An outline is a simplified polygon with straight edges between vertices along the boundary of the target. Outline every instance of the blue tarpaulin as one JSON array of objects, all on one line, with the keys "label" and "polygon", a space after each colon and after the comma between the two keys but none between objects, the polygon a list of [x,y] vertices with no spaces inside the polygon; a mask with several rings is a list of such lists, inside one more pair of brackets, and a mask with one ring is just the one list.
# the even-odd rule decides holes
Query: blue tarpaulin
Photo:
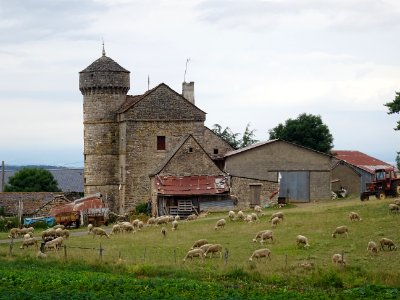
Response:
[{"label": "blue tarpaulin", "polygon": [[37,218],[24,218],[24,226],[30,226],[35,223],[39,222],[43,222],[47,224],[50,227],[54,226],[56,222],[55,218],[53,217],[39,217]]}]

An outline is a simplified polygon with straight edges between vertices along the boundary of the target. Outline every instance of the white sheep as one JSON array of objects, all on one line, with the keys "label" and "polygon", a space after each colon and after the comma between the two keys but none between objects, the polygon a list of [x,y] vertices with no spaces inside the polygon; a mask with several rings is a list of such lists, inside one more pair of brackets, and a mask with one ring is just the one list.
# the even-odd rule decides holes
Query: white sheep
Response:
[{"label": "white sheep", "polygon": [[284,217],[284,216],[283,212],[278,211],[280,212],[275,212],[275,213],[271,215],[270,220],[271,221],[276,217],[277,217],[283,221]]},{"label": "white sheep", "polygon": [[30,238],[33,238],[33,234],[31,233],[32,232],[28,233],[23,236],[24,240],[26,240]]},{"label": "white sheep", "polygon": [[166,237],[167,229],[164,227],[162,227],[161,232],[163,234],[164,238]]},{"label": "white sheep", "polygon": [[259,219],[256,213],[251,213],[250,217],[251,215],[251,220],[254,221],[259,221]]},{"label": "white sheep", "polygon": [[368,251],[372,253],[376,253],[378,252],[378,248],[376,243],[373,241],[369,241],[368,245],[367,246],[367,251]]},{"label": "white sheep", "polygon": [[252,221],[253,219],[251,215],[249,215],[251,214],[247,215],[244,217],[244,221],[249,222],[247,223],[252,223]]},{"label": "white sheep", "polygon": [[154,217],[150,217],[147,221],[147,225],[154,225],[156,222],[156,218]]},{"label": "white sheep", "polygon": [[44,248],[44,249],[48,249],[48,250],[52,248],[55,250],[57,250],[61,248],[63,244],[63,237],[58,237],[54,239],[45,243]]},{"label": "white sheep", "polygon": [[212,244],[205,244],[199,247],[199,248],[203,250],[205,253],[207,251],[210,246],[212,246]]},{"label": "white sheep", "polygon": [[30,227],[28,228],[22,228],[19,230],[19,234],[22,235],[24,235],[28,233],[32,233],[32,235],[34,231],[34,227]]},{"label": "white sheep", "polygon": [[88,230],[88,234],[90,234],[94,226],[92,225],[94,224],[88,224],[87,228]]},{"label": "white sheep", "polygon": [[271,221],[271,223],[272,227],[276,227],[276,225],[278,225],[281,220],[279,217],[274,217]]},{"label": "white sheep", "polygon": [[39,250],[36,255],[36,257],[40,259],[44,259],[47,258],[47,254],[44,253]]},{"label": "white sheep", "polygon": [[192,249],[201,247],[203,245],[208,244],[208,241],[205,239],[200,239],[196,241],[191,248]]},{"label": "white sheep", "polygon": [[239,220],[244,220],[245,218],[245,217],[244,213],[240,210],[239,212],[238,210],[237,217]]},{"label": "white sheep", "polygon": [[339,234],[346,234],[346,238],[348,235],[348,230],[347,226],[340,226],[336,228],[332,235],[333,238],[336,238],[336,235]]},{"label": "white sheep", "polygon": [[200,248],[194,248],[196,249],[189,250],[186,255],[183,259],[183,262],[185,262],[187,258],[193,259],[193,257],[198,257],[204,260],[204,251]]},{"label": "white sheep", "polygon": [[121,233],[122,229],[120,225],[118,224],[114,224],[111,231],[110,235],[112,235],[116,234]]},{"label": "white sheep", "polygon": [[394,213],[398,213],[400,210],[400,206],[396,204],[392,203],[394,204],[389,204],[389,211]]},{"label": "white sheep", "polygon": [[263,230],[258,232],[257,231],[255,238],[253,238],[253,242],[257,242],[260,237],[261,239],[262,234],[268,230]]},{"label": "white sheep", "polygon": [[52,228],[50,228],[48,229],[43,231],[41,235],[43,241],[46,241],[50,239],[54,239],[56,236],[56,230]]},{"label": "white sheep", "polygon": [[177,230],[178,226],[178,221],[176,220],[175,219],[172,223],[172,228],[173,232],[175,230]]},{"label": "white sheep", "polygon": [[109,238],[109,236],[106,231],[102,228],[98,227],[93,227],[91,231],[92,235],[93,233],[93,239],[96,235],[100,236],[100,238],[103,236],[107,236],[105,237]]},{"label": "white sheep", "polygon": [[384,246],[387,246],[390,251],[393,249],[394,250],[398,249],[397,248],[393,241],[390,239],[386,238],[382,238],[380,241],[381,249],[384,250]]},{"label": "white sheep", "polygon": [[350,212],[349,217],[351,221],[360,221],[362,220],[358,213],[354,212]]},{"label": "white sheep", "polygon": [[138,224],[138,230],[139,230],[143,229],[144,225],[143,221],[139,221]]},{"label": "white sheep", "polygon": [[235,212],[233,211],[229,211],[228,214],[229,219],[232,221],[235,219]]},{"label": "white sheep", "polygon": [[65,225],[59,224],[52,227],[54,229],[60,229],[58,228],[62,229],[65,229]]},{"label": "white sheep", "polygon": [[253,261],[253,258],[256,258],[257,260],[264,257],[270,259],[271,261],[270,253],[271,255],[271,251],[270,250],[266,248],[262,248],[262,249],[255,250],[251,256],[250,255],[249,261]]},{"label": "white sheep", "polygon": [[29,239],[24,239],[22,245],[21,244],[20,249],[24,249],[26,247],[34,245],[35,245],[37,249],[38,247],[37,240],[34,238],[27,238]]},{"label": "white sheep", "polygon": [[332,257],[332,263],[335,264],[340,264],[344,266],[346,265],[346,263],[344,259],[341,254],[334,254]]},{"label": "white sheep", "polygon": [[272,243],[273,241],[273,231],[269,230],[267,230],[265,231],[261,234],[261,238],[260,243],[262,244],[267,241],[266,240],[270,239]]},{"label": "white sheep", "polygon": [[138,226],[138,224],[140,220],[138,219],[136,219],[132,221],[131,224],[134,228],[137,228]]},{"label": "white sheep", "polygon": [[394,204],[398,205],[399,207],[400,205],[400,199],[396,199],[395,201],[394,199]]},{"label": "white sheep", "polygon": [[180,220],[180,216],[178,215],[176,215],[174,219],[176,220],[174,221],[179,221]]},{"label": "white sheep", "polygon": [[129,222],[124,222],[120,224],[121,232],[132,233],[136,232],[135,231],[135,227]]},{"label": "white sheep", "polygon": [[69,238],[70,233],[68,233],[70,232],[66,229],[57,228],[55,231],[55,236],[57,237],[61,236],[67,238]]},{"label": "white sheep", "polygon": [[224,228],[225,224],[226,226],[226,221],[225,219],[222,219],[218,220],[214,228],[216,230],[220,228]]},{"label": "white sheep", "polygon": [[211,244],[207,249],[204,254],[205,257],[207,257],[208,253],[212,254],[210,255],[211,259],[214,255],[214,253],[219,253],[221,259],[222,255],[222,245],[218,244]]},{"label": "white sheep", "polygon": [[18,228],[11,228],[10,231],[10,235],[7,237],[11,238],[15,238],[19,236],[20,234],[20,229]]},{"label": "white sheep", "polygon": [[188,216],[186,220],[189,221],[196,220],[197,219],[197,215],[196,214],[192,214]]},{"label": "white sheep", "polygon": [[257,205],[254,207],[254,211],[257,213],[262,213],[262,209],[261,206]]},{"label": "white sheep", "polygon": [[296,242],[297,246],[303,245],[304,248],[307,248],[311,245],[309,245],[307,237],[306,237],[302,235],[298,235],[296,238]]}]

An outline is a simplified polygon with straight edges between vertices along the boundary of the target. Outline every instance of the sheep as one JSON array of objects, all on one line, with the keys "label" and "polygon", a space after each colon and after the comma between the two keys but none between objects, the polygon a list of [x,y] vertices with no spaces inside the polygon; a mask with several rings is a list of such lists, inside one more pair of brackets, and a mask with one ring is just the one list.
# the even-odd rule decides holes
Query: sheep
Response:
[{"label": "sheep", "polygon": [[235,219],[235,212],[233,211],[229,211],[228,214],[229,219],[232,221]]},{"label": "sheep", "polygon": [[26,240],[30,238],[33,238],[33,234],[32,233],[28,233],[23,236],[24,240]]},{"label": "sheep", "polygon": [[358,213],[354,212],[351,212],[349,215],[349,217],[351,221],[357,221],[355,220],[360,221],[362,220]]},{"label": "sheep", "polygon": [[270,259],[268,260],[271,260],[270,253],[271,255],[271,251],[270,250],[266,248],[262,248],[262,249],[255,250],[251,256],[250,255],[249,261],[253,261],[253,258],[256,258],[258,262],[259,257],[260,258],[264,258],[263,257]]},{"label": "sheep", "polygon": [[121,233],[122,229],[120,225],[118,224],[114,224],[112,228],[112,230],[110,234],[111,235],[112,235],[116,234]]},{"label": "sheep", "polygon": [[24,235],[28,233],[32,233],[32,235],[34,231],[34,227],[30,227],[28,228],[22,228],[19,230],[19,234],[22,235]]},{"label": "sheep", "polygon": [[188,216],[186,220],[189,221],[196,220],[197,219],[197,215],[196,214],[192,214]]},{"label": "sheep", "polygon": [[226,221],[225,219],[222,219],[218,220],[214,228],[216,230],[220,228],[224,228],[225,224],[226,226]]},{"label": "sheep", "polygon": [[131,224],[134,228],[137,228],[138,226],[138,224],[140,220],[138,219],[136,219],[132,221]]},{"label": "sheep", "polygon": [[261,235],[260,243],[263,244],[266,240],[270,239],[273,243],[273,232],[271,230],[268,230],[264,231]]},{"label": "sheep", "polygon": [[193,259],[193,257],[198,257],[204,260],[204,252],[201,248],[197,248],[195,249],[189,250],[184,258],[183,257],[183,262],[185,262],[187,258]]},{"label": "sheep", "polygon": [[176,215],[174,219],[175,221],[179,221],[180,220],[180,216],[178,215]]},{"label": "sheep", "polygon": [[19,236],[20,234],[20,229],[18,228],[11,228],[10,231],[10,235],[7,237],[11,238],[15,238]]},{"label": "sheep", "polygon": [[156,219],[156,225],[158,225],[167,224],[169,219],[167,216],[161,216],[157,218]]},{"label": "sheep", "polygon": [[256,213],[251,213],[250,217],[251,215],[251,221],[259,221],[258,217]]},{"label": "sheep", "polygon": [[204,254],[204,255],[206,258],[209,252],[211,255],[210,257],[212,258],[214,254],[215,253],[219,254],[221,259],[222,257],[222,245],[218,244],[211,244],[207,249]]},{"label": "sheep", "polygon": [[275,213],[271,215],[270,220],[271,221],[276,217],[277,217],[283,221],[284,217],[284,214],[281,212],[275,212]]},{"label": "sheep", "polygon": [[332,263],[335,264],[340,264],[344,266],[346,265],[346,263],[342,255],[340,254],[334,254],[332,257]]},{"label": "sheep", "polygon": [[387,246],[390,251],[392,250],[393,247],[393,250],[396,250],[397,248],[393,241],[390,239],[386,238],[382,238],[380,241],[381,249],[384,250],[384,246]]},{"label": "sheep", "polygon": [[178,221],[176,220],[175,219],[172,223],[172,229],[173,231],[177,229],[178,227]]},{"label": "sheep", "polygon": [[371,252],[372,253],[376,253],[378,252],[378,248],[375,242],[371,241],[370,240],[367,246],[367,251]]},{"label": "sheep", "polygon": [[93,224],[88,224],[87,229],[88,227],[88,234],[90,234],[93,228]]},{"label": "sheep", "polygon": [[307,248],[311,245],[309,245],[307,237],[306,237],[302,235],[298,235],[296,238],[297,247],[298,246],[303,245],[304,248]]},{"label": "sheep", "polygon": [[398,205],[399,207],[400,205],[400,199],[396,199],[395,201],[394,199],[394,204]]},{"label": "sheep", "polygon": [[166,237],[166,233],[167,231],[165,227],[162,227],[161,232],[163,234],[164,238]]},{"label": "sheep", "polygon": [[36,255],[37,258],[43,259],[47,258],[47,254],[44,253],[39,250]]},{"label": "sheep", "polygon": [[104,229],[103,229],[99,227],[93,227],[91,231],[92,235],[93,233],[93,239],[96,235],[100,236],[100,238],[103,236],[107,236],[105,237],[109,238],[109,236]]},{"label": "sheep", "polygon": [[262,234],[267,231],[269,230],[263,230],[258,232],[257,231],[255,238],[253,238],[253,242],[257,242],[260,237],[261,239]]},{"label": "sheep", "polygon": [[254,211],[257,213],[262,213],[262,209],[261,206],[257,205],[254,207]]},{"label": "sheep", "polygon": [[138,224],[138,230],[141,230],[144,226],[144,225],[143,221],[139,221]]},{"label": "sheep", "polygon": [[340,226],[336,228],[332,235],[333,238],[336,238],[336,235],[339,234],[343,234],[345,233],[347,237],[348,235],[348,230],[347,226]]},{"label": "sheep", "polygon": [[199,247],[199,248],[203,250],[205,253],[207,251],[210,246],[212,246],[212,244],[205,244]]},{"label": "sheep", "polygon": [[120,225],[121,231],[121,232],[134,233],[135,231],[135,229],[133,225],[128,222],[124,222]]},{"label": "sheep", "polygon": [[398,213],[400,210],[400,206],[396,204],[389,204],[389,212]]},{"label": "sheep", "polygon": [[62,229],[65,229],[65,226],[61,224],[59,224],[52,227],[54,229],[60,229],[58,228]]},{"label": "sheep", "polygon": [[147,225],[154,225],[156,222],[156,218],[154,217],[150,217],[147,222]]},{"label": "sheep", "polygon": [[69,238],[69,231],[67,229],[63,229],[59,228],[55,230],[55,236],[58,236],[56,237],[62,236],[66,238]]},{"label": "sheep", "polygon": [[247,223],[252,223],[253,218],[252,217],[251,215],[247,215],[244,217],[244,221],[249,222]]},{"label": "sheep", "polygon": [[52,228],[50,228],[42,232],[41,237],[43,241],[45,241],[50,239],[54,239],[56,236],[56,230]]},{"label": "sheep", "polygon": [[201,240],[197,240],[193,245],[191,248],[192,249],[201,247],[203,245],[208,244],[208,241],[205,239],[199,239]]},{"label": "sheep", "polygon": [[282,220],[278,217],[274,217],[271,221],[271,223],[272,227],[276,227],[276,225]]},{"label": "sheep", "polygon": [[22,245],[21,244],[20,249],[25,249],[23,248],[33,245],[35,245],[37,249],[38,247],[37,240],[34,238],[27,238],[29,239],[24,239]]},{"label": "sheep", "polygon": [[61,248],[63,243],[63,239],[62,237],[58,237],[58,238],[52,240],[45,243],[44,248],[47,249],[54,248],[52,249],[57,250]]},{"label": "sheep", "polygon": [[237,216],[239,220],[244,220],[245,217],[243,212],[240,210],[239,212],[238,210]]}]

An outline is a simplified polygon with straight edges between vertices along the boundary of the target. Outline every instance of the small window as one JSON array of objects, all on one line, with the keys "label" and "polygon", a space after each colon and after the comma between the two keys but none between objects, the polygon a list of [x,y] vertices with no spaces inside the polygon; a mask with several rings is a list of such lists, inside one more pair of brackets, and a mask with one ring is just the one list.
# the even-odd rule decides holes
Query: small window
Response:
[{"label": "small window", "polygon": [[191,147],[190,146],[188,150],[190,154],[191,153],[193,152],[193,148]]},{"label": "small window", "polygon": [[214,148],[213,152],[214,154],[218,154],[219,152],[217,148]]},{"label": "small window", "polygon": [[157,136],[157,150],[166,150],[166,137],[164,136]]},{"label": "small window", "polygon": [[86,183],[86,177],[84,177],[84,183]]}]

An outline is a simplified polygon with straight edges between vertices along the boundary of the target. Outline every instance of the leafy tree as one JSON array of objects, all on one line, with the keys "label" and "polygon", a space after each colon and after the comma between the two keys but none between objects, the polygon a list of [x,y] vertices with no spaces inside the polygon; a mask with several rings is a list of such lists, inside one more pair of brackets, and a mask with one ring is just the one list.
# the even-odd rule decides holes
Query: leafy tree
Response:
[{"label": "leafy tree", "polygon": [[396,161],[397,168],[400,170],[400,152],[397,152]]},{"label": "leafy tree", "polygon": [[[391,102],[389,102],[385,104],[384,105],[389,108],[387,109],[389,110],[388,114],[399,113],[400,113],[400,92],[395,92],[396,95],[394,100]],[[397,127],[393,129],[397,130],[400,130],[400,121],[397,122]]]},{"label": "leafy tree", "polygon": [[212,131],[215,133],[229,144],[232,148],[237,149],[242,148],[255,143],[259,141],[255,139],[254,138],[254,134],[255,130],[250,130],[250,124],[247,124],[246,128],[242,136],[242,138],[239,138],[240,133],[233,133],[229,127],[227,127],[223,130],[222,131],[222,126],[218,124],[214,124]]},{"label": "leafy tree", "polygon": [[274,128],[269,130],[270,139],[280,139],[313,149],[328,154],[333,147],[333,138],[327,126],[322,121],[320,116],[304,113],[299,115],[297,119],[290,119],[286,120],[285,124],[280,124]]},{"label": "leafy tree", "polygon": [[62,191],[58,188],[58,184],[51,173],[47,170],[39,168],[23,168],[17,172],[13,176],[9,178],[9,184],[5,185],[4,190],[6,192],[57,192]]}]

